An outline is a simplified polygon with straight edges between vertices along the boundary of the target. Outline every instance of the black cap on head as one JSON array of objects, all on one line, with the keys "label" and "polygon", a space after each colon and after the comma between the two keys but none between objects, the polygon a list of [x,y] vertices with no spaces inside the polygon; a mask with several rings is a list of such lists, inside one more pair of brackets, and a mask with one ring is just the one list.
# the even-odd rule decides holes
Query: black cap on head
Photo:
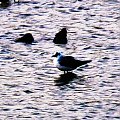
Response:
[{"label": "black cap on head", "polygon": [[62,54],[60,52],[56,52],[52,57],[56,57],[60,55]]}]

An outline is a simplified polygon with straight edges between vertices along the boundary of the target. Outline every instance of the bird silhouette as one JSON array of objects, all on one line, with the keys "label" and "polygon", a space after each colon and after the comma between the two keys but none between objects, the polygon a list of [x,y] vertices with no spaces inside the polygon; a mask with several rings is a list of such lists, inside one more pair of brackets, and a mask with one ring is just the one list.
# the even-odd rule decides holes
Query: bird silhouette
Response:
[{"label": "bird silhouette", "polygon": [[57,32],[53,40],[54,43],[57,44],[67,44],[67,29],[66,28],[62,28],[60,32],[59,30],[58,34]]},{"label": "bird silhouette", "polygon": [[33,41],[34,43],[34,39],[31,33],[27,33],[25,34],[21,37],[15,40],[15,42],[21,42],[27,44],[32,44]]}]

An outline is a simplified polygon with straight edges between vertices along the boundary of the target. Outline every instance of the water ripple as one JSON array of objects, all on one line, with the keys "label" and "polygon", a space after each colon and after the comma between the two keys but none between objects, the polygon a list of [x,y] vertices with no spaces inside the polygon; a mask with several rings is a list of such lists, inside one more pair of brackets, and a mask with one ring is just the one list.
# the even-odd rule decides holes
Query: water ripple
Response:
[{"label": "water ripple", "polygon": [[[10,5],[3,8],[0,6],[0,52],[0,96],[1,94],[0,103],[0,115],[1,119],[24,119],[29,120],[33,119],[37,120],[42,119],[62,120],[67,119],[73,120],[96,119],[116,119],[114,120],[120,119],[119,109],[120,103],[120,86],[119,81],[120,77],[119,73],[120,69],[120,46],[119,37],[120,39],[119,30],[119,0],[94,1],[72,0],[71,1],[67,0],[48,0],[41,1],[35,0],[34,1],[26,0],[18,4],[11,2]],[[73,73],[64,74],[53,66],[52,55],[57,51],[61,51],[67,55],[71,55],[81,60],[91,59],[93,61],[87,66],[81,67],[73,71]],[[55,35],[62,27],[66,27],[68,31],[68,45],[56,45],[52,42]],[[21,43],[14,43],[15,39],[30,31],[35,39],[35,43],[28,45]]]}]

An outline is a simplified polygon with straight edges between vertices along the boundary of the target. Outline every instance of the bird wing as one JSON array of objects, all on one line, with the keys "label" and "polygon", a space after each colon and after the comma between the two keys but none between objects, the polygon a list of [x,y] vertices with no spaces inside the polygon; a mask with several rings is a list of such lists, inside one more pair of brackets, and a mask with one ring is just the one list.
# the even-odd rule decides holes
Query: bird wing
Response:
[{"label": "bird wing", "polygon": [[87,60],[83,61],[77,60],[73,57],[71,56],[62,56],[59,60],[60,65],[63,66],[67,67],[74,68],[74,69],[78,67],[88,63],[92,61],[91,60]]},{"label": "bird wing", "polygon": [[62,56],[59,60],[60,65],[63,66],[67,67],[74,68],[78,67],[78,60],[75,60],[74,57],[70,56]]}]

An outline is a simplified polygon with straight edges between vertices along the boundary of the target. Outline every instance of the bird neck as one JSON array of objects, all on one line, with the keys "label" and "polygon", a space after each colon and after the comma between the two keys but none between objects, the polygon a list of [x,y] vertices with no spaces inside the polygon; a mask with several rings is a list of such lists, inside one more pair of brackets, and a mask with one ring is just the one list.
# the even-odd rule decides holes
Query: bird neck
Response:
[{"label": "bird neck", "polygon": [[64,56],[61,54],[58,56],[57,57],[58,61]]}]

